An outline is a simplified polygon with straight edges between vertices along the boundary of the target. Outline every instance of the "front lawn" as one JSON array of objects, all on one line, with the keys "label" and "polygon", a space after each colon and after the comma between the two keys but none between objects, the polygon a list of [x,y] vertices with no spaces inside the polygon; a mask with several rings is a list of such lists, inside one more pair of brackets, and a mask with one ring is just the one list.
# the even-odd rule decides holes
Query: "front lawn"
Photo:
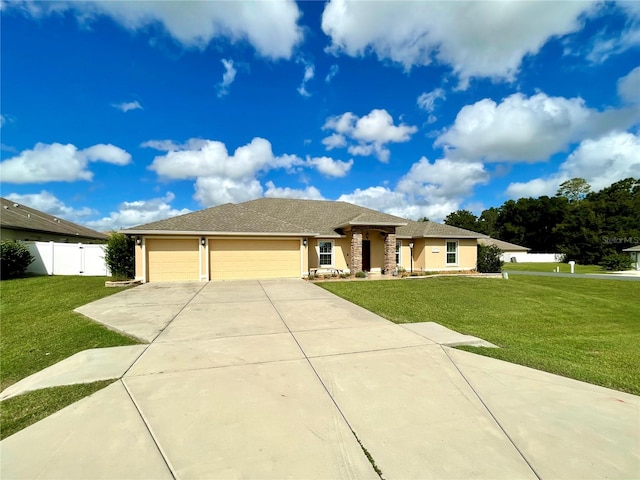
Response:
[{"label": "front lawn", "polygon": [[639,283],[577,278],[534,277],[513,275],[509,280],[481,278],[447,277],[412,280],[318,283],[321,287],[397,323],[433,321],[462,333],[476,336],[502,347],[498,349],[462,347],[469,351],[638,395],[640,391],[640,352],[640,303],[638,299]]},{"label": "front lawn", "polygon": [[2,299],[0,306],[0,391],[23,378],[83,350],[94,348],[138,344],[136,340],[112,331],[72,311],[77,307],[115,293],[122,290],[117,288],[105,288],[105,277],[55,276],[37,276],[0,282],[0,292]]},{"label": "front lawn", "polygon": [[[561,273],[571,273],[570,265],[567,263],[547,262],[539,263],[532,262],[524,263],[515,263],[505,262],[502,269],[504,271],[523,271],[546,272],[553,273],[558,266]],[[609,273],[601,267],[596,265],[583,265],[575,264],[574,273],[581,274],[597,273],[602,274]]]}]

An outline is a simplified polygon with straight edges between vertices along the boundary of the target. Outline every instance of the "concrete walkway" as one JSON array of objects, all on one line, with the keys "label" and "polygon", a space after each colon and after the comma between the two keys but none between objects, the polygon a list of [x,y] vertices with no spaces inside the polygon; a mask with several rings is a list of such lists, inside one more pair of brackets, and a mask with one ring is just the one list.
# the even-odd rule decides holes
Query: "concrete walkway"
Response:
[{"label": "concrete walkway", "polygon": [[300,279],[196,284],[144,285],[83,307],[83,312],[116,328],[152,341],[119,381],[0,442],[0,478],[197,478],[379,478],[363,449],[369,453],[385,479],[438,478],[640,478],[640,398],[439,345],[424,335],[391,323]]}]

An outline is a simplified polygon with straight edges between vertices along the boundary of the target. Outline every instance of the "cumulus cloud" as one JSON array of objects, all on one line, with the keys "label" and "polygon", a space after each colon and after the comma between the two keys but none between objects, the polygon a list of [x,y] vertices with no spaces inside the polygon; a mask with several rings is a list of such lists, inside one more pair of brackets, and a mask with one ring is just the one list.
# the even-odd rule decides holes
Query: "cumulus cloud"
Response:
[{"label": "cumulus cloud", "polygon": [[638,119],[637,109],[630,108],[600,112],[587,107],[583,99],[577,98],[550,97],[542,92],[530,97],[517,93],[506,98],[499,104],[489,99],[483,99],[472,105],[465,106],[457,115],[454,125],[437,138],[435,144],[444,147],[448,157],[453,159],[480,160],[490,162],[512,161],[517,162],[532,162],[546,160],[555,153],[566,150],[570,144],[591,136],[598,136],[610,131],[626,129]]},{"label": "cumulus cloud", "polygon": [[353,160],[345,161],[336,160],[326,156],[301,158],[295,155],[285,154],[277,156],[273,153],[271,143],[265,139],[256,137],[249,143],[236,149],[233,154],[229,154],[224,142],[202,139],[191,139],[183,144],[177,144],[168,140],[153,140],[145,142],[141,145],[162,151],[166,153],[155,158],[149,168],[162,177],[175,180],[195,179],[195,191],[194,198],[203,205],[207,206],[230,202],[235,203],[261,197],[264,189],[257,177],[272,170],[283,169],[288,172],[295,172],[305,168],[312,168],[329,177],[343,177],[349,172],[353,164]]},{"label": "cumulus cloud", "polygon": [[400,8],[393,2],[363,2],[351,0],[331,0],[325,7],[322,18],[322,29],[331,39],[330,51],[351,56],[364,56],[372,51],[381,61],[389,60],[402,64],[407,71],[414,66],[427,65],[435,61],[450,66],[459,77],[463,88],[471,77],[485,77],[513,80],[525,55],[537,53],[550,38],[574,32],[581,28],[581,16],[589,12],[594,4],[590,1],[554,2],[520,2],[504,1],[482,2],[407,2]]},{"label": "cumulus cloud", "polygon": [[339,67],[337,64],[333,64],[330,68],[329,73],[326,75],[325,80],[326,83],[330,83],[333,79],[338,73],[339,71]]},{"label": "cumulus cloud", "polygon": [[580,177],[586,179],[595,192],[619,180],[630,177],[637,177],[640,170],[640,137],[627,132],[614,132],[597,139],[589,139],[582,142],[568,157],[566,161],[562,163],[556,173],[547,177],[539,178],[526,182],[514,182],[509,185],[506,192],[509,196],[514,198],[545,195],[554,195],[561,183],[572,178]]},{"label": "cumulus cloud", "polygon": [[229,88],[235,79],[236,73],[236,69],[234,68],[234,64],[232,60],[221,59],[221,61],[225,69],[222,81],[217,85],[218,93],[218,97],[226,96],[229,92]]},{"label": "cumulus cloud", "polygon": [[635,68],[627,75],[618,80],[617,87],[619,97],[625,102],[630,104],[639,103],[640,101],[640,66]]},{"label": "cumulus cloud", "polygon": [[329,157],[323,156],[324,157],[307,158],[307,165],[315,167],[321,174],[331,177],[344,177],[350,170],[353,164],[353,160],[351,159],[346,162],[333,159]]},{"label": "cumulus cloud", "polygon": [[70,221],[78,223],[83,219],[96,213],[92,208],[84,207],[78,209],[68,206],[54,195],[46,190],[42,190],[38,193],[24,194],[11,193],[5,196],[8,199],[15,202]]},{"label": "cumulus cloud", "polygon": [[411,166],[410,170],[401,178],[393,189],[386,186],[376,186],[363,189],[357,189],[351,193],[342,195],[339,200],[357,204],[409,219],[417,219],[425,216],[434,221],[440,221],[451,212],[460,208],[464,198],[470,195],[476,185],[487,183],[489,176],[481,163],[458,162],[445,158],[431,162],[424,157]]},{"label": "cumulus cloud", "polygon": [[276,187],[274,183],[270,181],[266,182],[267,189],[264,194],[265,197],[280,198],[310,199],[315,200],[325,200],[318,189],[312,186],[309,186],[304,189],[293,189],[288,187],[282,188]]},{"label": "cumulus cloud", "polygon": [[313,64],[305,62],[305,67],[303,79],[300,85],[297,90],[300,95],[307,97],[311,96],[306,87],[309,81],[314,78],[315,74],[315,68]]},{"label": "cumulus cloud", "polygon": [[242,2],[169,2],[163,1],[145,2],[89,1],[80,2],[70,1],[45,2],[39,3],[28,1],[6,3],[9,8],[18,8],[34,17],[70,11],[83,23],[90,23],[100,16],[106,15],[128,30],[139,31],[147,29],[151,25],[160,23],[171,37],[184,46],[204,49],[212,39],[222,37],[234,42],[245,41],[252,45],[261,56],[272,59],[290,58],[294,49],[303,39],[302,29],[297,23],[301,14],[294,0],[285,0],[277,2],[255,2],[249,7]]},{"label": "cumulus cloud", "polygon": [[117,211],[110,212],[110,214],[100,219],[83,222],[90,228],[100,231],[106,231],[119,230],[184,214],[191,212],[187,209],[176,209],[171,206],[171,202],[175,199],[175,195],[171,192],[167,192],[165,196],[163,197],[146,200],[126,201],[120,204]]},{"label": "cumulus cloud", "polygon": [[[367,115],[359,117],[351,112],[347,112],[341,115],[328,118],[324,125],[322,130],[333,130],[334,133],[322,140],[328,150],[349,145],[348,150],[350,154],[363,156],[376,155],[381,162],[389,162],[390,150],[385,146],[389,143],[396,143],[407,142],[416,131],[418,127],[401,124],[396,126],[390,114],[385,109],[374,109]],[[355,143],[349,144],[348,139]]]},{"label": "cumulus cloud", "polygon": [[124,150],[111,144],[98,144],[82,150],[71,144],[64,145],[59,143],[48,144],[37,143],[33,149],[23,151],[18,155],[3,161],[0,165],[3,182],[10,183],[42,183],[56,181],[72,182],[79,180],[92,180],[94,173],[87,169],[89,162],[103,162],[121,166],[130,163],[131,155]]},{"label": "cumulus cloud", "polygon": [[118,109],[125,113],[132,110],[143,109],[142,105],[137,101],[132,101],[134,102],[125,102],[112,104],[113,107]]}]

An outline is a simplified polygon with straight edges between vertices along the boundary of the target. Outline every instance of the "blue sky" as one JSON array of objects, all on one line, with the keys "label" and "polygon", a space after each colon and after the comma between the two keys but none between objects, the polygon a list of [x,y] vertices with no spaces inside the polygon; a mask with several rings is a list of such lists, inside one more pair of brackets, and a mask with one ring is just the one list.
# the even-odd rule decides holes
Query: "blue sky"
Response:
[{"label": "blue sky", "polygon": [[2,196],[100,230],[119,229],[227,202],[236,203],[264,196],[343,200],[409,218],[427,217],[438,222],[454,209],[465,208],[475,212],[523,196],[553,195],[562,181],[578,176],[586,178],[596,190],[628,176],[640,177],[640,2],[358,2],[332,0],[328,2],[2,2],[1,163]]}]

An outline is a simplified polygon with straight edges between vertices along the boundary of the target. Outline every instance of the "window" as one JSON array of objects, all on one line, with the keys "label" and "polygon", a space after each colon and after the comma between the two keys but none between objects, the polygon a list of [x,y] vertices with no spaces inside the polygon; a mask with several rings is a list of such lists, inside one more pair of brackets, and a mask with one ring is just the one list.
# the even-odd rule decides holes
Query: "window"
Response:
[{"label": "window", "polygon": [[458,262],[458,241],[446,241],[446,265],[456,265]]},{"label": "window", "polygon": [[333,266],[333,241],[319,241],[319,267],[327,267]]},{"label": "window", "polygon": [[401,266],[401,252],[402,242],[403,241],[400,240],[396,241],[396,264],[397,266]]}]

